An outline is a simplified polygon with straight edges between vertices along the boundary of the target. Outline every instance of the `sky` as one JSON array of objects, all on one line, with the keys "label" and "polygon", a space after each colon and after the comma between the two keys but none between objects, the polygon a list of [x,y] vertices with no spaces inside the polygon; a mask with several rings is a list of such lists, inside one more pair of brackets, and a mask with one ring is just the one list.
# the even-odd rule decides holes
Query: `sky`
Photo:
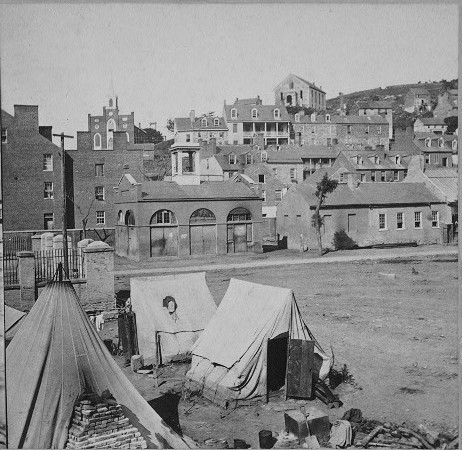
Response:
[{"label": "sky", "polygon": [[[394,5],[288,3],[282,4],[120,4],[72,4],[0,5],[1,22],[0,33],[0,83],[2,109],[12,114],[14,104],[38,104],[40,125],[52,125],[54,133],[64,132],[75,136],[76,131],[87,130],[87,114],[100,115],[109,95],[118,95],[121,114],[135,112],[135,122],[145,128],[154,121],[162,133],[166,134],[165,124],[169,117],[187,117],[193,108],[197,115],[213,111],[221,115],[224,101],[231,104],[236,99],[260,96],[265,104],[274,103],[273,89],[291,72],[322,87],[329,99],[337,96],[340,91],[346,93],[382,86],[456,78],[458,69],[458,12],[456,4],[410,4]],[[66,142],[66,148],[75,148],[75,140]]]}]

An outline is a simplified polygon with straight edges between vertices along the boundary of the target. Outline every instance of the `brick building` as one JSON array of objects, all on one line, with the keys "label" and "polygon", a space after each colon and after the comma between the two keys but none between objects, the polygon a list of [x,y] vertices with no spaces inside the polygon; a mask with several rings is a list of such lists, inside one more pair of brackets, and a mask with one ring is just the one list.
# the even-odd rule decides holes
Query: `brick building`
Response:
[{"label": "brick building", "polygon": [[393,113],[392,106],[390,102],[382,101],[362,101],[357,103],[359,110],[357,115],[371,115],[376,116],[378,115],[385,118],[389,124],[389,139],[392,139],[393,135]]},{"label": "brick building", "polygon": [[137,260],[144,258],[164,256],[176,256],[249,252],[262,252],[261,224],[262,223],[261,198],[246,186],[241,183],[223,182],[206,182],[199,185],[180,185],[174,182],[160,181],[151,181],[139,183],[130,175],[126,173],[115,189],[115,206],[118,218],[116,229],[116,254]]},{"label": "brick building", "polygon": [[424,160],[425,168],[450,167],[458,166],[458,135],[438,135],[431,133],[417,133],[414,142],[424,156]]},{"label": "brick building", "polygon": [[[30,230],[46,230],[60,227],[62,218],[62,197],[60,148],[52,143],[51,127],[39,127],[39,115],[38,106],[26,105],[15,105],[13,116],[2,110],[1,114],[2,124],[2,141],[1,145],[2,157],[3,208],[4,212],[3,225],[5,231]],[[70,219],[72,227],[72,211],[68,211]]]},{"label": "brick building", "polygon": [[302,111],[294,115],[292,124],[294,135],[294,143],[302,145],[319,145],[330,146],[338,142],[337,137],[337,131],[335,121],[332,121],[332,116],[329,114],[318,114],[314,113],[310,115],[305,115],[303,111]]},{"label": "brick building", "polygon": [[384,146],[385,150],[389,148],[389,123],[386,119],[378,115],[368,115],[362,116],[344,115],[330,117],[336,125],[336,140],[351,149],[363,149],[367,147],[375,148],[379,146]]},{"label": "brick building", "polygon": [[447,129],[447,125],[444,121],[444,118],[442,117],[420,118],[419,116],[414,123],[414,133],[423,132],[428,132],[438,134],[444,134]]},{"label": "brick building", "polygon": [[[138,143],[139,139],[143,140],[142,130],[134,125],[134,114],[124,115],[119,113],[117,97],[110,97],[101,116],[88,116],[88,131],[77,131],[76,148],[66,151],[67,216],[67,228],[83,228],[82,219],[87,219],[86,229],[101,229],[114,228],[116,221],[113,208],[113,188],[124,173],[144,173],[144,162],[153,158],[154,143]],[[61,229],[62,217],[62,200],[60,148],[51,142],[52,132],[51,127],[40,127],[38,119],[38,106],[15,105],[15,113],[13,117],[2,110],[2,156],[4,167],[4,180],[5,230],[9,231]],[[104,232],[99,238],[103,239],[107,237]]]},{"label": "brick building", "polygon": [[311,108],[318,110],[326,110],[326,93],[322,90],[322,86],[318,87],[313,83],[290,73],[287,77],[274,88],[275,100],[276,105],[279,103],[285,106],[295,106]]}]

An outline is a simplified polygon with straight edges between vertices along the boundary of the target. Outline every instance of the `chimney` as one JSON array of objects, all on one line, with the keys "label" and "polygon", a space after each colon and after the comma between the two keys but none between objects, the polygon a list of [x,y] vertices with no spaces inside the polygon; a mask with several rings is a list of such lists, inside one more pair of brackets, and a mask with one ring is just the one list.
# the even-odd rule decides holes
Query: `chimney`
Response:
[{"label": "chimney", "polygon": [[195,119],[195,110],[191,110],[189,115],[191,123],[192,124],[194,123]]},{"label": "chimney", "polygon": [[294,142],[296,147],[297,146],[301,146],[301,133],[297,133],[299,132],[295,133]]},{"label": "chimney", "polygon": [[262,133],[256,133],[253,137],[253,144],[254,146],[257,145],[259,146],[260,150],[264,150],[264,134]]},{"label": "chimney", "polygon": [[257,95],[257,103],[255,104],[260,105],[262,105],[262,100],[261,100],[259,95]]},{"label": "chimney", "polygon": [[39,132],[40,134],[51,142],[52,142],[52,126],[39,126]]},{"label": "chimney", "polygon": [[343,92],[339,92],[340,102],[340,115],[345,115],[345,111],[344,96]]},{"label": "chimney", "polygon": [[210,139],[208,147],[209,147],[209,152],[212,154],[210,155],[215,155],[217,153],[216,148],[216,137],[215,137],[210,138]]}]

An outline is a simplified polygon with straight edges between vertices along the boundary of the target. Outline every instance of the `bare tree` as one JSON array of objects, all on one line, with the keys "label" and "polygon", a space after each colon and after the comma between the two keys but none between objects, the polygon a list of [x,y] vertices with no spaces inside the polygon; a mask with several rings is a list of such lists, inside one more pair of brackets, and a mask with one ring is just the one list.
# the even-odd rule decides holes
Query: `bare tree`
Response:
[{"label": "bare tree", "polygon": [[321,228],[323,224],[323,219],[320,214],[320,209],[324,202],[327,195],[333,192],[337,188],[338,184],[337,180],[330,179],[326,172],[322,179],[317,183],[315,195],[318,200],[316,207],[315,212],[312,217],[312,225],[315,229],[317,234],[319,255],[322,256],[323,254],[321,234]]}]

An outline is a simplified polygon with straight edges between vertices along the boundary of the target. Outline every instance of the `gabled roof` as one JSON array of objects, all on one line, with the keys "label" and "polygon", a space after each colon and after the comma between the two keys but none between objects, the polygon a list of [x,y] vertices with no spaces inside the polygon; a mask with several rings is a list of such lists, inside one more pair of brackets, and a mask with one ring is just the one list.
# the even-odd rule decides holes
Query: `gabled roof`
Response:
[{"label": "gabled roof", "polygon": [[409,91],[411,94],[416,95],[430,95],[430,93],[427,89],[421,88],[410,88]]},{"label": "gabled roof", "polygon": [[316,124],[324,125],[328,125],[335,124],[335,123],[332,119],[337,116],[334,115],[330,115],[330,120],[328,121],[327,122],[325,114],[316,114],[316,119],[314,120],[311,119],[311,115],[307,115],[307,114],[300,115],[300,119],[299,121],[295,121],[295,115],[294,113],[292,122],[295,124],[301,123],[302,124],[311,124],[318,125]]},{"label": "gabled roof", "polygon": [[[346,156],[353,169],[360,170],[396,170],[403,169],[406,167],[401,164],[396,164],[395,159],[396,155],[390,156],[381,157],[377,152],[371,151],[357,151],[355,152],[349,152],[348,154],[342,153],[342,155]],[[376,156],[379,156],[379,163],[376,163],[371,159]],[[359,155],[362,159],[362,164],[357,163],[357,158]]]},{"label": "gabled roof", "polygon": [[396,155],[398,154],[402,156],[407,155],[416,155],[421,153],[421,151],[414,141],[411,136],[396,136],[394,141],[392,145],[392,148],[389,153],[391,155]]},{"label": "gabled roof", "polygon": [[[352,189],[346,184],[339,184],[335,191],[327,196],[323,207],[354,205],[358,206],[381,205],[385,206],[401,204],[406,205],[436,203],[443,203],[422,183],[390,182],[364,183],[360,183],[357,188]],[[304,198],[309,205],[316,205],[317,199],[314,194],[317,186],[311,182],[307,182],[311,176],[306,181],[295,188]]]},{"label": "gabled roof", "polygon": [[456,169],[452,168],[438,168],[436,169],[426,169],[425,171],[425,175],[430,178],[453,178],[457,179],[458,177],[458,173]]},{"label": "gabled roof", "polygon": [[392,109],[392,105],[390,102],[382,101],[358,101],[357,104],[360,110],[361,109]]},{"label": "gabled roof", "polygon": [[234,105],[258,105],[256,104],[260,103],[260,99],[258,96],[255,98],[250,98],[242,99],[236,98]]},{"label": "gabled roof", "polygon": [[229,183],[216,181],[203,183],[199,185],[180,185],[174,182],[162,181],[142,182],[142,201],[148,201],[185,200],[204,200],[225,199],[244,198],[249,199],[260,198],[246,186],[238,183],[231,185]]},{"label": "gabled roof", "polygon": [[[224,112],[227,122],[240,122],[244,121],[265,122],[288,122],[291,120],[285,106],[281,105],[265,105],[243,104],[224,105]],[[258,115],[256,119],[252,119],[251,112],[253,108],[257,109]],[[274,119],[274,109],[279,109],[280,113],[280,119]],[[235,119],[231,118],[231,109],[237,109],[237,118]]]},{"label": "gabled roof", "polygon": [[317,90],[325,94],[325,90],[324,92],[320,87],[318,87],[313,83],[306,80],[298,76],[291,73],[279,83],[278,84],[274,90],[276,90],[278,86],[285,82],[288,79],[293,78],[297,78],[298,80],[312,88]]},{"label": "gabled roof", "polygon": [[226,145],[222,146],[216,146],[217,154],[224,155],[228,155],[232,153],[239,155],[245,154],[251,152],[253,149],[251,145]]},{"label": "gabled roof", "polygon": [[[176,118],[174,119],[177,131],[183,131],[220,130],[227,130],[227,127],[223,118],[224,117],[201,117],[195,118],[192,123],[189,117],[187,118]],[[214,119],[219,119],[219,126],[214,126]],[[202,119],[207,119],[207,125],[202,125]]]},{"label": "gabled roof", "polygon": [[417,131],[414,133],[415,139],[420,140],[427,139],[425,138],[429,137],[432,139],[437,139],[441,137],[443,135],[432,133],[434,132],[423,132]]},{"label": "gabled roof", "polygon": [[456,202],[458,199],[458,174],[456,169],[450,168],[440,168],[436,169],[429,169],[425,170],[424,175],[428,177],[434,186],[441,191],[446,198],[448,203]]},{"label": "gabled roof", "polygon": [[418,120],[422,122],[423,125],[446,125],[444,118],[438,117],[432,117],[420,118],[420,117],[416,119],[416,121]]},{"label": "gabled roof", "polygon": [[303,159],[314,158],[336,158],[341,150],[336,148],[322,145],[292,145],[281,145],[279,151],[287,151],[289,152],[298,153],[299,157]]}]

